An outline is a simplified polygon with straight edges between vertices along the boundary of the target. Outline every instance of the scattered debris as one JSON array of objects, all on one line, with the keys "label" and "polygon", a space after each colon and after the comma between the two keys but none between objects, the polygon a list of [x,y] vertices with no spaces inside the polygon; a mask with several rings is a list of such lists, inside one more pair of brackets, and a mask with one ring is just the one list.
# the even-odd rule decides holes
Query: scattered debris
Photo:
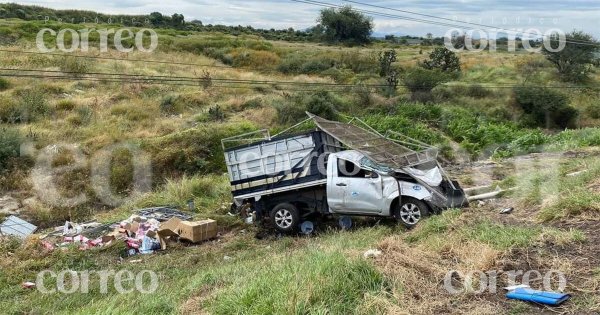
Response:
[{"label": "scattered debris", "polygon": [[310,235],[311,234],[314,232],[314,226],[313,222],[309,221],[305,221],[301,224],[300,228],[302,233],[306,235]]},{"label": "scattered debris", "polygon": [[529,286],[524,284],[519,284],[521,285],[517,285],[505,287],[503,288],[508,291],[513,291],[520,288],[529,288]]},{"label": "scattered debris", "polygon": [[352,225],[353,225],[352,218],[348,216],[343,216],[339,218],[338,223],[339,225],[343,230],[347,230],[351,229]]},{"label": "scattered debris", "polygon": [[5,221],[5,222],[0,225],[0,235],[11,235],[19,237],[24,239],[31,234],[37,230],[37,226],[34,225],[15,216],[9,216]]},{"label": "scattered debris", "polygon": [[587,170],[583,170],[567,174],[565,175],[568,177],[572,177],[577,176],[584,173],[588,172],[589,170],[585,169]]},{"label": "scattered debris", "polygon": [[505,208],[500,211],[500,214],[509,214],[513,212],[514,210],[514,208],[512,207],[507,207],[509,208]]},{"label": "scattered debris", "polygon": [[496,187],[496,190],[492,192],[485,193],[473,196],[469,196],[467,197],[468,201],[475,201],[480,200],[491,199],[496,197],[505,192],[515,190],[516,188],[517,187],[510,188],[505,190],[498,187]]},{"label": "scattered debris", "polygon": [[22,284],[22,288],[27,289],[31,289],[35,287],[36,287],[36,283],[32,282],[25,282],[23,283]]},{"label": "scattered debris", "polygon": [[365,259],[372,258],[376,258],[382,254],[382,251],[375,249],[369,249],[371,250],[367,250],[363,255]]},{"label": "scattered debris", "polygon": [[466,188],[463,190],[467,195],[472,193],[475,192],[487,190],[493,187],[490,185],[486,185],[484,186],[478,186],[474,187]]},{"label": "scattered debris", "polygon": [[138,210],[138,215],[150,219],[155,219],[161,222],[167,221],[172,218],[177,218],[183,221],[187,221],[192,219],[192,216],[178,210],[172,208],[166,207],[155,207],[151,208],[147,208]]},{"label": "scattered debris", "polygon": [[227,261],[229,261],[233,259],[232,257],[226,255],[225,257],[224,255],[224,260]]},{"label": "scattered debris", "polygon": [[553,306],[557,306],[568,300],[571,296],[567,294],[552,292],[543,291],[539,291],[524,287],[521,287],[507,293],[506,296],[507,298],[537,303],[547,305]]}]

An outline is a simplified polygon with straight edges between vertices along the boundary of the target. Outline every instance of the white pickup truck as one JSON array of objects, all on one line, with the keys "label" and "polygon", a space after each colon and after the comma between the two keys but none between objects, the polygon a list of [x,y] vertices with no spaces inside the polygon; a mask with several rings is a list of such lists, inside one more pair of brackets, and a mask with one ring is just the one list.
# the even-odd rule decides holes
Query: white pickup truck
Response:
[{"label": "white pickup truck", "polygon": [[[291,232],[297,229],[302,222],[324,215],[343,215],[393,217],[409,228],[416,225],[423,217],[449,207],[459,207],[466,203],[463,192],[456,182],[444,178],[444,173],[434,156],[430,146],[423,152],[412,151],[403,146],[398,147],[380,134],[351,125],[328,121],[312,115],[319,128],[308,132],[270,137],[266,131],[262,131],[265,135],[260,141],[256,141],[256,132],[222,140],[234,199],[231,211],[258,221],[268,221],[280,232]],[[251,143],[227,148],[228,144],[251,138]],[[393,156],[389,153],[403,152]]]}]

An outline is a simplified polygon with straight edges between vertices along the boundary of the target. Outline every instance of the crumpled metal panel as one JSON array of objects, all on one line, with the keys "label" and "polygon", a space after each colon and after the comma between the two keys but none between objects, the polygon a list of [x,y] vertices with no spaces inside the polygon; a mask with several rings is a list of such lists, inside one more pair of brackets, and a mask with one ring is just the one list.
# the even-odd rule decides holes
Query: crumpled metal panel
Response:
[{"label": "crumpled metal panel", "polygon": [[434,148],[430,148],[420,151],[414,151],[373,131],[366,130],[350,123],[346,123],[330,121],[315,115],[311,116],[318,128],[330,135],[351,149],[359,151],[378,164],[398,170],[408,167],[414,166],[431,162],[436,160],[438,151]]},{"label": "crumpled metal panel", "polygon": [[37,230],[37,226],[34,225],[15,216],[9,216],[5,221],[5,222],[0,225],[0,234],[5,235],[10,235],[19,237],[23,239]]}]

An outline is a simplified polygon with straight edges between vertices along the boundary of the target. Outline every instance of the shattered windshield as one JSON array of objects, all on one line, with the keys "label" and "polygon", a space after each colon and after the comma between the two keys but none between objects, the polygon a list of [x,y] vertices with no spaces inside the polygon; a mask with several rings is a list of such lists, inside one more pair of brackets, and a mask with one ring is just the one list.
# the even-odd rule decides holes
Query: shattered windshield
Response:
[{"label": "shattered windshield", "polygon": [[389,167],[378,164],[367,157],[365,155],[360,161],[361,166],[365,167],[379,171],[383,173],[388,173],[392,171],[393,170]]}]

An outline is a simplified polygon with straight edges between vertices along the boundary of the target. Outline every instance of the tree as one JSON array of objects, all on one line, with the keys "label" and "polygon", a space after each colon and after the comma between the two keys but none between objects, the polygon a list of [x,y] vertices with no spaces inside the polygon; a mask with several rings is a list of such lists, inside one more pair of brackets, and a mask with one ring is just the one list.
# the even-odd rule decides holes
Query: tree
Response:
[{"label": "tree", "polygon": [[173,14],[171,18],[171,25],[177,28],[183,26],[185,23],[184,15],[175,13],[176,14]]},{"label": "tree", "polygon": [[429,54],[429,59],[420,64],[423,68],[431,70],[439,70],[446,73],[460,73],[461,70],[460,65],[460,60],[458,56],[453,52],[444,47],[440,47],[433,49],[435,50]]},{"label": "tree", "polygon": [[374,26],[371,18],[357,11],[353,10],[351,6],[345,6],[339,9],[331,8],[323,9],[318,20],[318,23],[323,26],[325,39],[331,42],[340,42],[352,44],[365,44],[370,42],[370,36]]},{"label": "tree", "polygon": [[[600,51],[599,43],[594,39],[592,35],[587,34],[580,31],[574,31],[566,35],[566,41],[564,49],[556,52],[551,51],[544,45],[542,51],[546,58],[557,67],[560,76],[562,80],[572,82],[581,82],[587,80],[592,69],[592,65],[596,57],[595,54]],[[560,44],[558,36],[552,36],[550,40],[552,48],[557,49]]]},{"label": "tree", "polygon": [[397,55],[396,51],[392,49],[392,50],[381,52],[379,57],[380,67],[380,76],[383,77],[389,75],[392,70],[392,64],[397,61]]},{"label": "tree", "polygon": [[152,12],[149,17],[149,19],[152,25],[156,27],[161,26],[163,23],[164,19],[163,15],[159,12]]}]

